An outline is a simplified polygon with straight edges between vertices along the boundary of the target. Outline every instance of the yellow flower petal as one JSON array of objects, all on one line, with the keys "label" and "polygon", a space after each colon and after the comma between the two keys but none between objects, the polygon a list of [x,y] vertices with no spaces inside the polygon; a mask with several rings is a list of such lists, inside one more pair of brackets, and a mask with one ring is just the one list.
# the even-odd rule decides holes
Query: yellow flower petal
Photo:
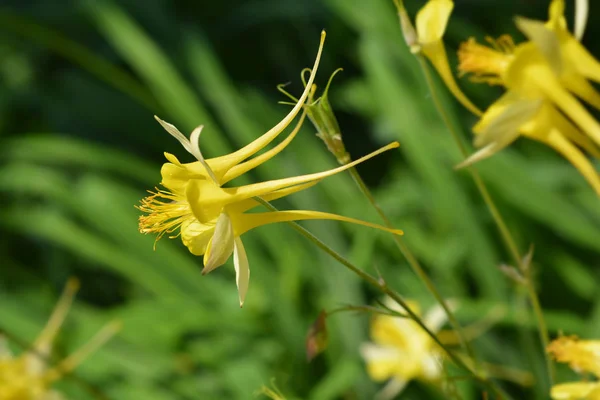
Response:
[{"label": "yellow flower petal", "polygon": [[600,144],[600,125],[595,119],[575,97],[562,87],[562,85],[555,79],[547,74],[540,74],[532,73],[527,75],[546,95],[550,99],[567,115],[580,127],[580,129],[590,136],[596,143]]},{"label": "yellow flower petal", "polygon": [[569,337],[565,336],[561,336],[551,342],[547,349],[548,352],[553,355],[556,360],[564,363],[568,363],[571,368],[581,372],[590,372],[600,378],[600,340],[581,340],[574,336]]},{"label": "yellow flower petal", "polygon": [[583,100],[597,109],[600,109],[600,95],[588,80],[576,71],[569,68],[569,71],[562,74],[561,81],[568,90]]},{"label": "yellow flower petal", "polygon": [[265,162],[281,152],[295,137],[301,128],[306,116],[306,111],[304,111],[292,132],[281,142],[276,146],[269,150],[249,160],[236,165],[227,171],[221,180],[221,185],[235,178]]},{"label": "yellow flower petal", "polygon": [[245,249],[241,240],[239,237],[236,237],[234,243],[234,265],[236,273],[236,283],[238,288],[240,307],[242,307],[245,299],[249,284],[249,280],[250,274],[249,265]]},{"label": "yellow flower petal", "polygon": [[183,222],[181,228],[181,237],[183,243],[193,255],[200,256],[204,255],[211,239],[214,233],[216,223],[214,224],[203,224],[195,220]]},{"label": "yellow flower petal", "polygon": [[201,125],[194,129],[191,134],[189,140],[173,125],[162,120],[155,115],[154,117],[161,125],[165,130],[178,140],[189,153],[193,155],[204,168],[203,174],[207,175],[211,179],[216,183],[218,181],[213,171],[207,163],[202,154],[199,147],[199,138],[204,126]]},{"label": "yellow flower petal", "polygon": [[474,114],[479,116],[483,113],[472,103],[459,87],[450,68],[445,48],[443,42],[438,41],[436,42],[432,42],[422,46],[422,52],[432,64],[454,97],[466,108]]},{"label": "yellow flower petal", "polygon": [[[324,30],[321,34],[321,39],[319,48],[315,62],[311,70],[311,74],[304,90],[299,100],[289,113],[276,125],[263,135],[244,147],[230,154],[215,158],[223,162],[229,166],[228,169],[238,164],[258,152],[276,138],[291,122],[302,108],[310,92],[319,64],[323,48],[325,37]],[[218,176],[220,180],[223,176]]]},{"label": "yellow flower petal", "polygon": [[531,100],[514,98],[510,90],[485,112],[494,117],[490,118],[484,117],[473,129],[476,134],[475,143],[477,147],[485,146],[495,142],[500,149],[513,142],[519,135],[519,130],[538,113],[542,105],[541,100]]},{"label": "yellow flower petal", "polygon": [[396,229],[390,229],[383,226],[348,217],[322,212],[301,210],[295,211],[281,211],[261,213],[253,213],[236,215],[232,216],[236,236],[240,236],[246,232],[259,226],[280,222],[284,222],[304,220],[336,220],[366,226],[399,235],[403,235],[403,231]]},{"label": "yellow flower petal", "polygon": [[529,100],[521,99],[513,92],[509,91],[490,107],[473,129],[476,134],[475,145],[482,148],[474,153],[465,160],[456,166],[457,169],[466,167],[491,156],[506,147],[518,138],[522,127],[531,120],[540,110],[542,103],[538,100]]},{"label": "yellow flower petal", "polygon": [[534,43],[544,56],[549,65],[557,76],[561,75],[563,67],[562,64],[562,58],[560,50],[559,40],[556,34],[545,26],[542,22],[520,17],[515,18],[516,26]]},{"label": "yellow flower petal", "polygon": [[430,43],[441,40],[443,36],[454,5],[452,0],[429,0],[427,4],[421,8],[416,17],[416,28],[419,41],[422,44]]},{"label": "yellow flower petal", "polygon": [[589,79],[600,83],[600,64],[588,50],[579,42],[574,38],[569,35],[562,44],[563,51],[566,58],[573,61],[573,63],[576,67],[578,72]]},{"label": "yellow flower petal", "polygon": [[380,346],[369,343],[363,343],[360,348],[360,352],[363,358],[365,359],[369,376],[375,381],[381,382],[394,376],[396,371],[399,359],[402,359],[402,354],[396,348],[389,346]]},{"label": "yellow flower petal", "polygon": [[575,10],[575,14],[574,35],[577,40],[581,40],[584,34],[587,23],[589,10],[589,0],[576,0]]},{"label": "yellow flower petal", "polygon": [[202,274],[206,274],[224,264],[234,251],[234,235],[232,222],[227,213],[221,213],[216,224],[214,234],[207,247],[206,252],[204,255],[204,269],[202,270]]},{"label": "yellow flower petal", "polygon": [[[270,201],[278,199],[289,195],[309,188],[315,185],[321,181],[314,181],[299,185],[298,185],[283,189],[278,190],[260,197],[266,201]],[[260,203],[251,197],[250,199],[240,201],[227,206],[227,211],[232,214],[237,213],[241,213],[260,205]]]},{"label": "yellow flower petal", "polygon": [[577,382],[575,383],[567,383],[554,385],[551,390],[551,398],[554,400],[600,400],[600,384],[596,382]]},{"label": "yellow flower petal", "polygon": [[558,130],[555,129],[550,132],[546,142],[573,164],[598,194],[600,196],[600,176],[590,161],[586,158],[582,152],[562,135]]},{"label": "yellow flower petal", "polygon": [[234,188],[224,188],[222,193],[215,193],[215,198],[220,197],[223,201],[231,203],[249,198],[266,194],[280,189],[313,181],[322,179],[334,175],[365,161],[385,151],[399,147],[398,142],[393,142],[371,153],[343,166],[319,173],[315,173],[301,176],[268,181]]}]

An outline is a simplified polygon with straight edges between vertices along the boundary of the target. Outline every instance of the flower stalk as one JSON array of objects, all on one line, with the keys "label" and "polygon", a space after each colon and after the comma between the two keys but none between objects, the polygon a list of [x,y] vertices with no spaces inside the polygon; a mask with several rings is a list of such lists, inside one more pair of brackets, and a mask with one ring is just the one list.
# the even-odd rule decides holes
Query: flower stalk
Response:
[{"label": "flower stalk", "polygon": [[[464,370],[471,375],[478,382],[489,389],[500,399],[507,400],[512,400],[512,397],[509,395],[493,381],[479,374],[451,350],[441,342],[437,335],[428,328],[423,321],[409,306],[402,296],[389,287],[383,279],[374,277],[356,266],[348,260],[338,253],[309,231],[294,221],[291,221],[287,223],[294,229],[345,267],[351,271],[364,281],[389,297],[406,310],[406,315],[423,329],[426,334],[433,339],[435,343],[441,347],[450,359],[460,368]],[[255,200],[272,212],[276,212],[279,210],[267,201],[257,197]]]},{"label": "flower stalk", "polygon": [[[489,192],[477,169],[472,166],[466,167],[486,205],[500,233],[504,243],[515,263],[525,279],[523,281],[535,316],[539,335],[543,348],[546,348],[550,342],[547,327],[540,302],[536,292],[531,269],[525,262],[508,227]],[[469,154],[467,149],[453,125],[438,95],[428,66],[422,56],[417,55],[422,70],[433,102],[435,107],[448,131],[450,132],[460,151],[464,158],[468,158]],[[544,353],[550,385],[554,382],[555,378],[554,366],[551,359],[548,354]]]}]

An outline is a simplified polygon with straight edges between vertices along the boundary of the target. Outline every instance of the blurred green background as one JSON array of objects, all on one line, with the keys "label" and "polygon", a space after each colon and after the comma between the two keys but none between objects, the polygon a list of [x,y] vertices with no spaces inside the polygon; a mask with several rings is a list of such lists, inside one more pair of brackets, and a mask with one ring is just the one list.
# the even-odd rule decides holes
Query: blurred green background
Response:
[{"label": "blurred green background", "polygon": [[[239,309],[232,263],[201,277],[201,259],[191,256],[179,240],[162,239],[153,252],[153,237],[138,234],[136,203],[159,182],[164,150],[191,161],[182,148],[152,119],[155,114],[188,132],[201,123],[206,126],[201,142],[206,156],[222,155],[249,142],[278,122],[288,109],[275,85],[289,81],[291,92],[301,93],[300,70],[313,64],[321,28],[328,34],[317,82],[322,87],[336,67],[345,69],[334,81],[330,97],[350,153],[356,158],[396,139],[402,146],[358,167],[378,200],[446,297],[460,299],[459,320],[468,325],[499,305],[504,314],[493,329],[473,342],[483,359],[542,375],[543,361],[531,317],[523,306],[525,295],[498,271],[498,265],[511,261],[467,172],[452,169],[462,158],[435,112],[416,61],[406,50],[391,0],[368,0],[84,1],[2,0],[0,16],[0,330],[29,344],[40,331],[68,277],[77,276],[83,285],[57,344],[56,354],[64,356],[93,335],[106,322],[116,318],[124,322],[123,331],[58,386],[73,399],[131,399],[164,400],[255,398],[260,387],[274,382],[290,399],[371,399],[379,386],[368,379],[357,347],[368,338],[368,316],[344,313],[329,317],[330,347],[309,365],[304,350],[305,333],[321,309],[373,303],[380,296],[284,224],[258,228],[244,236],[253,275],[244,309]],[[596,195],[567,162],[540,144],[524,140],[477,166],[524,252],[535,243],[535,262],[542,302],[551,331],[600,338],[600,301],[598,293],[600,254],[600,209]],[[387,236],[369,229],[332,222],[308,222],[303,224],[335,249],[372,274],[378,269],[392,287],[427,306],[434,303]],[[545,19],[547,1],[457,1],[446,42],[450,53],[467,37],[516,33],[511,19],[516,14]],[[326,211],[380,222],[348,175],[342,174],[276,204],[281,207]],[[249,174],[254,181],[320,171],[337,165],[308,123],[286,152]],[[462,79],[461,84],[476,103],[485,107],[502,91]],[[469,128],[476,120],[446,96],[445,103],[469,142]],[[597,56],[600,11],[592,4],[592,18],[584,42]],[[404,399],[443,398],[436,390],[414,383],[402,394]],[[519,398],[548,398],[543,390],[506,385]],[[480,389],[463,382],[459,385],[465,399],[482,398]],[[407,1],[412,15],[424,2]],[[575,378],[566,368],[560,370],[561,379]]]}]

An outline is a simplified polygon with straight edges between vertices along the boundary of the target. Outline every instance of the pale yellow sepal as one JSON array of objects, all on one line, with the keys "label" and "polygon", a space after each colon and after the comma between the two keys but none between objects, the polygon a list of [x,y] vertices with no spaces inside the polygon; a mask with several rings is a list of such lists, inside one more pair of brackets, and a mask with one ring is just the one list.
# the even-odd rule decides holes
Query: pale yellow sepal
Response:
[{"label": "pale yellow sepal", "polygon": [[238,290],[239,297],[240,307],[242,307],[245,300],[246,294],[248,290],[250,273],[249,264],[244,246],[240,238],[236,236],[234,244],[234,266],[236,274],[236,283]]},{"label": "pale yellow sepal", "polygon": [[208,273],[225,263],[234,251],[234,234],[233,225],[229,216],[227,213],[221,213],[218,218],[213,235],[208,244],[204,257],[204,267],[202,274]]},{"label": "pale yellow sepal", "polygon": [[539,111],[541,106],[541,101],[535,100],[520,99],[513,93],[509,91],[490,107],[488,109],[473,129],[476,135],[474,143],[476,147],[481,148],[455,167],[458,169],[468,166],[491,156],[509,145],[520,136],[521,127],[531,120]]},{"label": "pale yellow sepal", "polygon": [[454,5],[453,1],[449,0],[430,0],[418,11],[416,18],[416,29],[419,41],[421,45],[441,41],[445,33],[447,25],[453,9]]},{"label": "pale yellow sepal", "polygon": [[575,0],[575,15],[574,34],[576,39],[580,41],[583,37],[587,23],[588,19],[589,9],[589,0]]}]

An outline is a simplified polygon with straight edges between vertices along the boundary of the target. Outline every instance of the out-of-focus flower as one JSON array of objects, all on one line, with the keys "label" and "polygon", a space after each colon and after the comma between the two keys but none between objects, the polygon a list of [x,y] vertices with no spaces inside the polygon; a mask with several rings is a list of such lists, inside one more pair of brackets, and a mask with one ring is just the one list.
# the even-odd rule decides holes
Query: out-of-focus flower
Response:
[{"label": "out-of-focus flower", "polygon": [[[429,335],[415,322],[409,318],[378,314],[372,320],[370,328],[370,335],[373,342],[364,343],[360,348],[361,354],[366,362],[368,374],[374,380],[380,382],[389,380],[388,384],[384,387],[378,397],[384,399],[392,398],[405,388],[408,382],[414,379],[430,382],[438,380],[442,375],[442,351]],[[445,322],[447,317],[441,306],[436,305],[423,316],[423,322],[432,332],[437,333]],[[385,304],[388,308],[404,315],[405,310],[390,299],[386,299]],[[412,301],[407,303],[414,314],[421,315],[419,305]]]},{"label": "out-of-focus flower", "polygon": [[[579,373],[591,373],[600,379],[600,341],[596,340],[580,340],[576,337],[568,337],[562,336],[551,342],[547,350],[558,361],[564,363],[568,363],[571,368]],[[554,385],[551,390],[551,397],[555,400],[600,400],[600,382],[596,381],[592,382],[574,382]]]},{"label": "out-of-focus flower", "polygon": [[248,145],[228,155],[204,160],[198,142],[202,126],[194,130],[188,139],[174,126],[157,118],[165,130],[178,139],[198,161],[190,163],[182,163],[173,155],[165,153],[168,163],[164,164],[161,170],[163,190],[158,190],[144,199],[138,208],[146,214],[140,217],[139,228],[142,233],[158,233],[157,240],[165,234],[180,230],[174,237],[181,235],[182,241],[193,255],[203,256],[204,269],[201,273],[205,274],[224,264],[233,253],[240,306],[244,303],[249,281],[249,264],[243,244],[240,238],[244,233],[259,226],[279,222],[316,219],[339,220],[367,226],[401,235],[401,230],[393,230],[377,225],[351,218],[317,211],[285,211],[254,213],[245,212],[261,204],[253,197],[259,197],[266,201],[275,200],[310,187],[327,177],[343,171],[383,152],[400,146],[396,141],[345,166],[318,173],[263,182],[241,186],[224,188],[224,184],[267,161],[284,149],[298,133],[307,111],[302,114],[297,125],[287,138],[271,149],[257,156],[250,158],[270,143],[287,127],[302,108],[310,92],[319,63],[325,36],[323,31],[317,57],[305,89],[297,104],[277,125]]},{"label": "out-of-focus flower", "polygon": [[403,32],[404,37],[412,52],[416,54],[421,53],[430,61],[454,96],[468,109],[476,115],[481,115],[481,111],[466,97],[457,84],[452,73],[443,41],[443,37],[451,14],[454,6],[453,0],[430,0],[421,8],[416,17],[416,31],[406,11],[402,0],[394,0],[398,11]]},{"label": "out-of-focus flower", "polygon": [[0,400],[58,400],[63,399],[62,395],[51,388],[52,384],[75,368],[94,351],[114,335],[119,328],[119,324],[111,323],[101,330],[84,346],[63,360],[54,365],[48,363],[52,348],[52,344],[67,314],[78,286],[78,282],[70,279],[47,324],[38,337],[30,350],[18,356],[13,356],[4,338],[0,337]]},{"label": "out-of-focus flower", "polygon": [[517,26],[531,40],[515,46],[508,35],[495,40],[487,39],[491,46],[484,46],[471,39],[463,44],[458,52],[461,72],[474,74],[474,80],[506,86],[507,92],[487,109],[473,130],[476,135],[475,146],[481,148],[459,166],[465,166],[490,156],[509,145],[521,135],[543,142],[556,150],[573,164],[596,191],[600,195],[600,177],[590,161],[586,158],[581,149],[596,157],[600,157],[600,125],[577,98],[582,99],[594,107],[600,108],[600,96],[586,78],[597,80],[600,76],[600,65],[566,29],[563,13],[565,1],[555,0],[550,7],[550,19],[547,23],[517,18]]}]

